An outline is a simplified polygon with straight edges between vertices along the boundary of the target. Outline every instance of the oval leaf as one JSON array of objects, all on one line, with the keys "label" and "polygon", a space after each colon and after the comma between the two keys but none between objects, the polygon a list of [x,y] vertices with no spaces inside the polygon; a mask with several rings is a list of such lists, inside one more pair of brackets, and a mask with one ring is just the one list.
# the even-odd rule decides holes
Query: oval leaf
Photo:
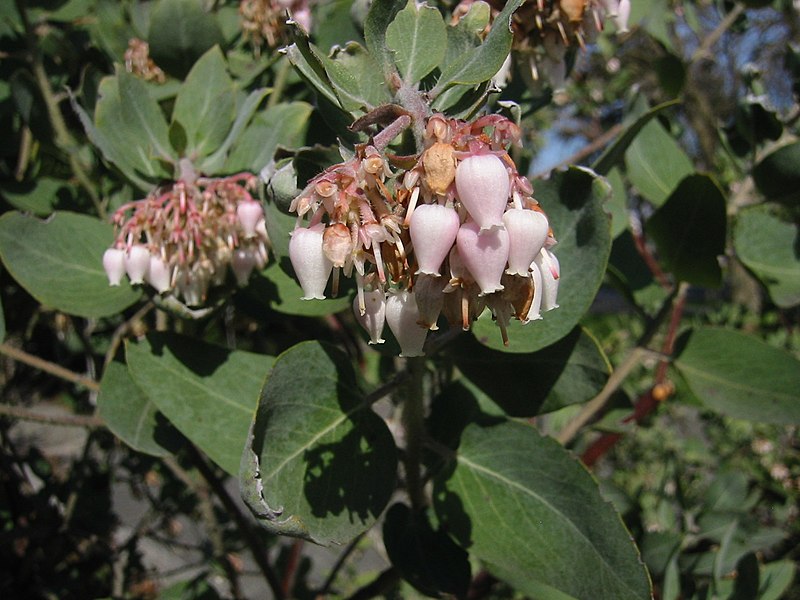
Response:
[{"label": "oval leaf", "polygon": [[159,411],[150,398],[134,382],[124,364],[117,362],[110,362],[104,373],[97,401],[100,415],[110,430],[132,448],[143,453],[155,456],[163,456],[175,451],[179,446],[181,437]]},{"label": "oval leaf", "polygon": [[609,364],[595,340],[576,327],[570,334],[554,344],[534,353],[516,354],[505,354],[488,348],[478,343],[470,336],[464,336],[453,347],[455,363],[463,374],[489,396],[510,416],[529,417],[556,410],[570,404],[585,402],[595,396],[604,386],[609,374]]},{"label": "oval leaf", "polygon": [[372,525],[388,503],[396,482],[396,452],[393,439],[384,422],[369,408],[356,384],[354,372],[346,356],[334,347],[317,342],[304,342],[293,347],[278,357],[262,392],[256,417],[251,430],[251,441],[243,452],[240,479],[243,497],[263,526],[274,533],[301,537],[322,545],[345,543]]},{"label": "oval leaf", "polygon": [[646,231],[656,244],[661,262],[677,279],[700,286],[717,287],[721,284],[721,269],[717,257],[724,254],[727,224],[726,203],[722,191],[710,176],[697,174],[684,178],[665,203],[646,223]]},{"label": "oval leaf", "polygon": [[236,475],[240,459],[265,374],[274,361],[273,357],[240,351],[234,351],[175,334],[154,333],[138,344],[126,343],[126,357],[131,377],[173,425],[227,472]]},{"label": "oval leaf", "polygon": [[493,426],[470,425],[464,432],[452,468],[434,479],[434,507],[441,521],[460,544],[489,567],[491,571],[524,594],[539,598],[554,598],[640,600],[652,597],[648,576],[635,547],[619,516],[601,496],[594,478],[555,440],[541,436],[532,426],[514,421]]},{"label": "oval leaf", "polygon": [[800,362],[788,353],[769,345],[757,338],[736,331],[717,328],[696,329],[683,337],[679,345],[680,351],[674,364],[685,379],[694,394],[708,407],[730,416],[753,421],[783,424],[800,423]]},{"label": "oval leaf", "polygon": [[447,36],[445,23],[439,11],[435,8],[424,5],[419,6],[412,0],[395,18],[386,30],[386,45],[394,54],[394,61],[407,85],[412,85],[418,82],[438,66],[444,57],[447,47]]},{"label": "oval leaf", "polygon": [[787,308],[797,305],[800,301],[800,259],[795,251],[798,243],[798,225],[781,220],[773,214],[768,207],[755,207],[740,212],[737,216],[734,232],[734,247],[739,258],[761,281],[767,287],[770,296],[778,307]]},{"label": "oval leaf", "polygon": [[507,347],[503,345],[500,334],[487,310],[473,326],[475,337],[482,343],[492,348],[507,352],[533,352],[550,345],[569,333],[589,308],[603,280],[611,247],[610,220],[602,207],[610,192],[608,184],[587,169],[572,168],[567,171],[555,173],[549,180],[536,182],[535,196],[547,214],[558,242],[554,249],[560,263],[561,275],[558,297],[559,308],[543,314],[543,319],[525,325],[513,319],[508,328],[510,343]]},{"label": "oval leaf", "polygon": [[762,159],[753,169],[753,178],[758,188],[768,199],[796,206],[800,197],[800,142],[793,142],[772,152]]},{"label": "oval leaf", "polygon": [[102,265],[103,252],[113,243],[113,226],[87,216],[66,212],[55,213],[50,219],[44,221],[15,212],[8,212],[0,218],[0,257],[13,277],[41,304],[74,315],[92,318],[98,318],[116,314],[134,303],[141,297],[125,280],[120,286],[111,287]]}]

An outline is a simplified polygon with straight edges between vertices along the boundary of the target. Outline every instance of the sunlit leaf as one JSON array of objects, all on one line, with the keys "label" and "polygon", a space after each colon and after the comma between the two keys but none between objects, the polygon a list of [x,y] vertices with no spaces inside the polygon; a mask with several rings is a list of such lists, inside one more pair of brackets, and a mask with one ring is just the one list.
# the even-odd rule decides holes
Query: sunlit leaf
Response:
[{"label": "sunlit leaf", "polygon": [[489,426],[469,425],[462,435],[461,443],[451,465],[434,479],[434,507],[440,521],[460,545],[518,591],[530,597],[591,600],[598,598],[641,600],[651,595],[648,576],[631,539],[620,518],[601,496],[596,483],[582,465],[554,440],[541,436],[531,425],[515,422]]},{"label": "sunlit leaf", "polygon": [[132,289],[125,279],[120,286],[110,287],[102,263],[103,252],[112,245],[114,237],[112,226],[87,216],[66,212],[56,213],[45,221],[11,211],[0,217],[0,255],[7,269],[20,285],[45,306],[80,316],[96,318],[117,314],[140,299],[139,291]]},{"label": "sunlit leaf", "polygon": [[389,80],[396,69],[393,55],[386,43],[386,33],[389,26],[396,16],[407,5],[407,0],[374,0],[371,5],[364,24],[364,33],[366,46],[369,53],[377,63],[385,79]]},{"label": "sunlit leaf", "polygon": [[230,350],[176,334],[153,333],[140,343],[126,343],[126,358],[129,371],[133,380],[175,427],[229,473],[238,474],[241,452],[246,442],[248,429],[257,405],[259,390],[274,359],[269,356]]},{"label": "sunlit leaf", "polygon": [[367,405],[356,383],[355,374],[346,356],[339,349],[317,342],[304,342],[293,347],[278,357],[263,389],[252,431],[251,440],[243,452],[240,479],[243,498],[264,527],[275,533],[300,537],[325,545],[345,543],[371,526],[382,512],[389,500],[396,484],[396,461],[394,441],[385,424]]},{"label": "sunlit leaf", "polygon": [[407,85],[412,85],[421,80],[440,64],[444,57],[447,46],[446,26],[440,13],[436,8],[425,5],[418,6],[413,0],[403,10],[398,13],[386,30],[386,45],[394,54],[394,61]]},{"label": "sunlit leaf", "polygon": [[786,424],[791,423],[800,423],[800,362],[787,352],[771,346],[757,338],[737,331],[717,328],[695,329],[681,339],[680,349],[674,364],[686,380],[693,393],[708,407],[729,416],[759,422]]}]

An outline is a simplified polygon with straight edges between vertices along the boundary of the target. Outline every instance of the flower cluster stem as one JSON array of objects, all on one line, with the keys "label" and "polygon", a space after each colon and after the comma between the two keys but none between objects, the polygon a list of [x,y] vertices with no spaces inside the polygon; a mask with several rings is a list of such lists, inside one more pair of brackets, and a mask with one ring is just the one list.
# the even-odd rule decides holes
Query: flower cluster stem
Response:
[{"label": "flower cluster stem", "polygon": [[410,377],[405,387],[402,411],[402,420],[404,428],[406,445],[405,450],[405,466],[406,488],[412,508],[421,509],[426,505],[421,471],[422,465],[422,450],[425,434],[424,411],[424,381],[425,361],[424,357],[407,358]]}]

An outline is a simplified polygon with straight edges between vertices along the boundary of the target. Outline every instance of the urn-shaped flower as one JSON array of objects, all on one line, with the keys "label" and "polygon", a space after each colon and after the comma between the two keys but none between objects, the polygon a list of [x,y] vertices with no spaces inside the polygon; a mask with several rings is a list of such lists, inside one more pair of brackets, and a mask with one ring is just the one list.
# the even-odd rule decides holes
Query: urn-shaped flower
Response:
[{"label": "urn-shaped flower", "polygon": [[456,186],[459,199],[472,218],[479,226],[482,231],[503,226],[502,217],[509,199],[510,183],[509,174],[502,160],[493,154],[483,154],[468,157],[461,161],[456,170]]},{"label": "urn-shaped flower", "polygon": [[292,232],[289,244],[289,255],[293,267],[304,293],[303,299],[325,299],[324,291],[333,266],[323,250],[323,225],[317,225],[310,228],[297,228]]},{"label": "urn-shaped flower", "polygon": [[364,292],[364,313],[362,314],[360,309],[358,296],[354,299],[353,308],[356,319],[370,336],[369,344],[381,344],[385,342],[382,335],[386,317],[386,300],[385,293],[379,289]]},{"label": "urn-shaped flower", "polygon": [[428,330],[419,325],[420,316],[414,293],[405,290],[391,293],[386,300],[386,321],[401,347],[400,356],[409,357],[424,355],[423,348]]},{"label": "urn-shaped flower", "polygon": [[118,248],[108,248],[103,255],[103,266],[108,278],[110,286],[119,286],[123,277],[126,273],[125,264],[125,251]]},{"label": "urn-shaped flower", "polygon": [[459,218],[457,212],[452,208],[436,204],[427,204],[416,207],[410,220],[409,230],[418,264],[417,273],[439,276],[439,271],[442,264],[456,239],[459,228]]},{"label": "urn-shaped flower", "polygon": [[502,218],[509,236],[509,252],[507,273],[514,275],[527,275],[529,267],[544,245],[548,232],[549,226],[547,218],[543,213],[532,210],[520,209],[507,210]]},{"label": "urn-shaped flower", "polygon": [[482,232],[476,222],[466,222],[459,230],[457,238],[457,245],[459,256],[477,284],[481,289],[481,294],[488,294],[503,290],[503,286],[500,282],[507,263],[509,252],[509,236],[505,228],[498,228]]}]

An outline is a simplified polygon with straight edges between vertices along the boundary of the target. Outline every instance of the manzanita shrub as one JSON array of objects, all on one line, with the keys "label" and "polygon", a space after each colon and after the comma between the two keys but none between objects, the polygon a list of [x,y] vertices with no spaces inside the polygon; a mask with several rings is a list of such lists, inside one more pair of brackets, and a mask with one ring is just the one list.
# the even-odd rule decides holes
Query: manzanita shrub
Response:
[{"label": "manzanita shrub", "polygon": [[[793,4],[619,0],[465,0],[459,3],[405,0],[55,1],[5,3],[0,10],[0,114],[6,135],[0,160],[2,295],[0,349],[6,357],[1,417],[3,472],[0,596],[33,598],[384,597],[513,598],[597,600],[798,598],[800,367],[798,221],[799,20]],[[198,570],[175,578],[148,560],[145,542],[179,537],[181,515],[201,523]],[[87,430],[81,452],[58,467],[20,432],[27,420]],[[150,509],[128,533],[115,523],[113,497],[128,486]]]}]

